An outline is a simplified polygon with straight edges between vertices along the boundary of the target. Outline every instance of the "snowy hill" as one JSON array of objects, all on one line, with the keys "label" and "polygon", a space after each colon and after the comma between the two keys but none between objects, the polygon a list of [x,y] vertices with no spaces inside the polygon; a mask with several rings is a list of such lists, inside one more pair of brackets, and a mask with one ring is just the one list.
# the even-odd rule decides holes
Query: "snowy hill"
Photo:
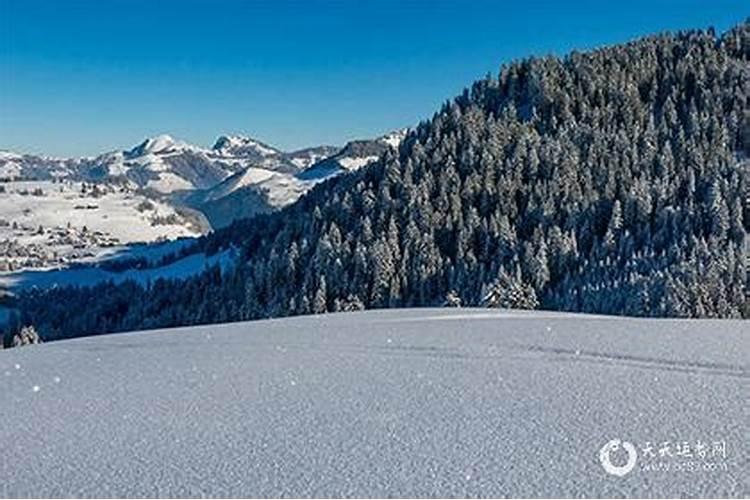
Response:
[{"label": "snowy hill", "polygon": [[187,199],[189,204],[204,213],[214,228],[223,227],[238,219],[247,218],[257,214],[270,212],[291,204],[319,182],[336,175],[358,169],[376,160],[389,148],[397,148],[408,130],[404,129],[370,140],[353,141],[337,152],[328,147],[312,148],[291,153],[282,153],[256,141],[234,138],[222,138],[214,148],[223,151],[239,151],[249,154],[246,148],[257,149],[262,158],[256,160],[254,165],[234,174],[213,187],[195,193]]},{"label": "snowy hill", "polygon": [[300,180],[294,175],[256,167],[249,167],[244,170],[236,173],[210,189],[197,192],[188,199],[189,203],[206,215],[213,228],[221,228],[238,219],[250,217],[259,213],[266,213],[290,204],[311,188],[314,183]]},{"label": "snowy hill", "polygon": [[[246,497],[494,497],[515,496],[546,497],[745,497],[746,443],[743,426],[749,355],[745,324],[738,321],[641,320],[553,313],[490,310],[426,309],[373,311],[92,337],[0,352],[0,375],[5,379],[0,401],[3,496]],[[621,476],[608,474],[600,462],[600,449],[613,438],[633,443],[635,454],[633,469]],[[624,467],[627,457],[621,448],[608,455],[614,467]],[[676,455],[687,443],[692,456]],[[699,443],[709,444],[701,457]]]},{"label": "snowy hill", "polygon": [[401,129],[389,133],[375,139],[350,141],[339,152],[324,159],[314,164],[304,171],[300,173],[299,178],[306,180],[317,180],[347,172],[355,171],[376,160],[389,148],[397,149],[409,130]]}]

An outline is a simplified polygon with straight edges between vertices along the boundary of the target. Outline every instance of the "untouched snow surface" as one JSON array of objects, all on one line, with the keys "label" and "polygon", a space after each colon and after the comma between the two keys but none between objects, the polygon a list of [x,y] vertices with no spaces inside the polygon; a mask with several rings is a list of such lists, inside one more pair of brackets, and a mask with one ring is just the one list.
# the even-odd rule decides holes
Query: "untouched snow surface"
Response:
[{"label": "untouched snow surface", "polygon": [[[161,201],[147,198],[136,192],[105,187],[98,197],[91,192],[81,193],[81,183],[56,184],[48,181],[5,183],[6,192],[0,195],[0,217],[9,223],[16,222],[19,226],[35,229],[41,226],[48,229],[57,227],[64,228],[69,224],[75,228],[87,227],[91,231],[99,231],[112,236],[124,243],[154,241],[161,238],[173,239],[181,237],[198,236],[198,232],[189,228],[179,217],[173,207]],[[13,238],[10,226],[0,226],[0,238]],[[174,222],[156,224],[152,222],[154,218],[165,218],[174,217]],[[149,209],[138,209],[145,202],[149,202]],[[44,195],[36,196],[30,193],[37,189]],[[28,242],[23,238],[19,238],[21,242]]]},{"label": "untouched snow surface", "polygon": [[52,269],[104,258],[124,245],[142,242],[153,242],[198,236],[206,229],[197,216],[190,216],[163,200],[149,198],[140,192],[121,187],[68,182],[34,181],[14,181],[0,184],[5,189],[0,195],[0,287],[8,274],[27,269]]},{"label": "untouched snow surface", "polygon": [[[0,352],[0,451],[0,496],[196,496],[387,496],[747,496],[748,469],[746,444],[749,331],[747,321],[641,320],[539,312],[426,309],[339,314],[92,337]],[[622,477],[605,473],[598,451],[613,438],[631,442],[638,453],[634,468]],[[668,440],[675,455],[677,442],[725,443],[725,455],[694,459],[660,456],[657,450]],[[714,463],[716,470],[673,470],[686,461]],[[672,470],[646,470],[656,463],[671,464]],[[642,450],[653,443],[657,459]],[[623,456],[612,454],[616,466],[626,463]]]}]

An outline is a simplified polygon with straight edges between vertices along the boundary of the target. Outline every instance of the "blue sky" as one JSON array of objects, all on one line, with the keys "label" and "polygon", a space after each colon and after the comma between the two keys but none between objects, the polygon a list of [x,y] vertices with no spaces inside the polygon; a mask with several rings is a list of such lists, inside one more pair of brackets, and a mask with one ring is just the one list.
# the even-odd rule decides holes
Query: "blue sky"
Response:
[{"label": "blue sky", "polygon": [[488,72],[496,73],[501,63],[529,55],[558,54],[622,41],[657,31],[713,26],[721,32],[750,14],[745,3],[737,0],[523,1],[317,1],[77,0],[62,1],[0,0],[0,149],[63,155],[85,155],[132,146],[147,136],[164,133],[208,147],[223,133],[243,133],[287,149],[320,144],[341,144],[352,138],[372,136],[428,118],[442,103]]}]

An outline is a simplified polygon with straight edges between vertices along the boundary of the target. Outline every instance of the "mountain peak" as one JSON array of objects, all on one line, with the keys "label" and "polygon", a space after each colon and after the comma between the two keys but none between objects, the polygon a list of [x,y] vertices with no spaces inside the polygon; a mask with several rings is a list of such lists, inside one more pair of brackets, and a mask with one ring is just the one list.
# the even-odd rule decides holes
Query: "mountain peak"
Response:
[{"label": "mountain peak", "polygon": [[247,136],[239,135],[222,135],[216,141],[212,149],[222,154],[232,156],[252,154],[253,153],[264,157],[280,154],[280,151],[262,142]]},{"label": "mountain peak", "polygon": [[0,160],[15,160],[20,159],[24,156],[23,155],[10,151],[6,150],[0,150]]},{"label": "mountain peak", "polygon": [[167,134],[162,134],[145,139],[141,144],[140,144],[131,150],[130,153],[138,156],[148,154],[152,154],[161,153],[177,149],[184,149],[189,147],[189,145],[182,141],[176,140],[171,136]]}]

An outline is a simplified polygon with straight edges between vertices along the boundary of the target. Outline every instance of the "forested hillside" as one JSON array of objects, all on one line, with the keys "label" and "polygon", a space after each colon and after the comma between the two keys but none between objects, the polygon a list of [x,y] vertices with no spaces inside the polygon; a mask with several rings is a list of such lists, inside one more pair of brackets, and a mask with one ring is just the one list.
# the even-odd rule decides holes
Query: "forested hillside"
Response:
[{"label": "forested hillside", "polygon": [[498,75],[477,82],[408,134],[397,153],[388,151],[378,162],[362,170],[324,182],[297,203],[280,212],[240,222],[205,239],[206,248],[234,245],[242,249],[240,262],[230,271],[213,270],[187,281],[159,281],[144,289],[137,284],[101,285],[91,289],[59,289],[28,293],[18,298],[23,323],[33,323],[45,339],[105,332],[354,309],[451,304],[521,307],[643,316],[704,317],[737,317],[747,310],[747,276],[745,242],[750,223],[747,203],[750,161],[750,20],[719,37],[710,30],[661,35],[586,53],[573,53],[564,58],[532,58],[504,66]]}]

